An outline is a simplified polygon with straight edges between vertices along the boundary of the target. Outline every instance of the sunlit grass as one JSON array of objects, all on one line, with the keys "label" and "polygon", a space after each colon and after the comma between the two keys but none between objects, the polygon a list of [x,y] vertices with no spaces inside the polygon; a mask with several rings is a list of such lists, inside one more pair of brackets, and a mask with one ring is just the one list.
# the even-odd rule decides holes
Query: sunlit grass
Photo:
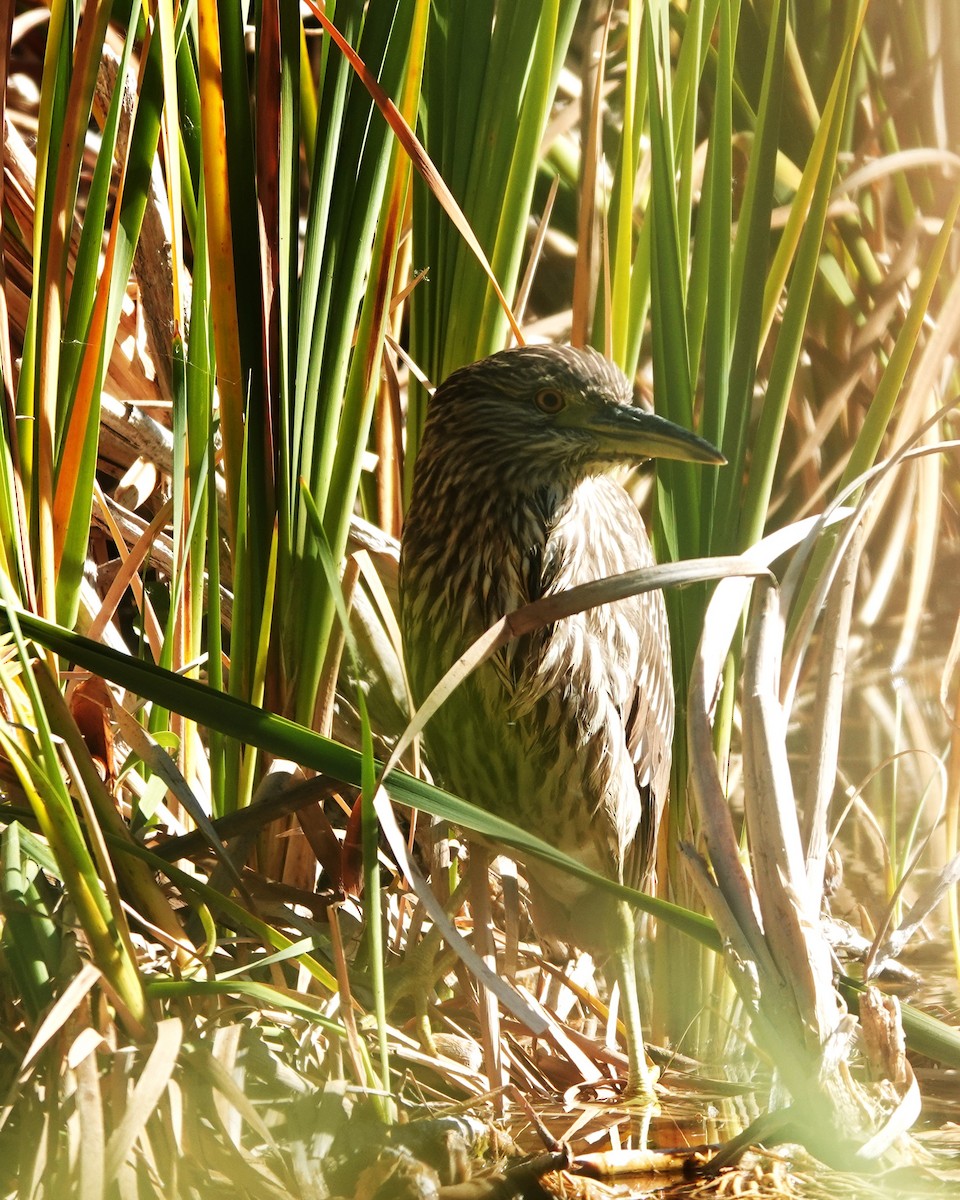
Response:
[{"label": "sunlit grass", "polygon": [[[11,1165],[2,1195],[284,1195],[350,1188],[323,1164],[350,1120],[346,1085],[372,1094],[379,1116],[482,1095],[470,974],[450,961],[405,993],[426,930],[484,977],[469,944],[474,909],[459,901],[461,828],[560,865],[558,852],[427,783],[413,743],[385,780],[396,814],[377,785],[409,715],[395,616],[397,529],[432,382],[520,334],[589,340],[619,361],[660,413],[712,439],[730,462],[720,473],[662,465],[647,509],[662,561],[750,553],[767,533],[784,537],[768,563],[785,586],[746,618],[747,583],[717,629],[706,582],[668,589],[679,717],[658,897],[632,898],[651,915],[653,1027],[662,1039],[748,1082],[765,1110],[772,1061],[802,1109],[845,1100],[818,1090],[839,1002],[818,921],[823,895],[881,958],[918,902],[942,971],[949,968],[945,872],[957,851],[960,773],[944,714],[955,717],[955,662],[946,660],[956,608],[941,596],[956,555],[954,419],[960,303],[954,226],[960,204],[950,89],[957,50],[918,6],[813,3],[801,20],[784,0],[627,3],[610,12],[569,0],[533,5],[425,3],[262,4],[249,28],[234,5],[82,5],[20,5],[0,46],[6,74],[0,546],[5,631],[0,646],[0,1159]],[[510,1079],[537,1102],[606,1072],[603,1026],[611,1022],[602,971],[575,954],[562,970],[541,962],[521,879],[499,867],[491,876],[500,979],[486,977],[509,1019]],[[957,1065],[954,1031],[908,1011],[903,1024],[917,1049]],[[561,172],[540,262],[528,261],[552,173]],[[848,511],[802,544],[810,519],[842,494]],[[534,281],[521,330],[510,315],[528,268]],[[846,886],[835,877],[837,847],[848,861]],[[417,1045],[428,1018],[435,1044]]]}]

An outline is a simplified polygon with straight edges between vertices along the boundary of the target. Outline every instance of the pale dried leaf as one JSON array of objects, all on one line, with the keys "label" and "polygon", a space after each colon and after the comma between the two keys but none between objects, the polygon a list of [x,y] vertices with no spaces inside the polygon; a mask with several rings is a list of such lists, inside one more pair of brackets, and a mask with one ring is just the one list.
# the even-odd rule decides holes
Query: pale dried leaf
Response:
[{"label": "pale dried leaf", "polygon": [[108,1181],[116,1179],[123,1163],[127,1160],[137,1138],[152,1115],[175,1069],[183,1039],[183,1025],[179,1018],[167,1018],[157,1024],[156,1039],[139,1078],[127,1099],[121,1120],[110,1137],[107,1147],[105,1174]]}]

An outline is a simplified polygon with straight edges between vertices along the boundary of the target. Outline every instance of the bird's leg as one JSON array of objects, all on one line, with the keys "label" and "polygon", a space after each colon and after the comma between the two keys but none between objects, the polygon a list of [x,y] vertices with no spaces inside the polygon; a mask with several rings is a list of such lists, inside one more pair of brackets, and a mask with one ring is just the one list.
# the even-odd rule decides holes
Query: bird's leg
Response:
[{"label": "bird's leg", "polygon": [[636,976],[635,949],[636,929],[634,911],[625,901],[618,901],[616,905],[615,950],[615,962],[620,991],[628,1058],[628,1074],[626,1098],[635,1101],[652,1103],[656,1099],[655,1086],[659,1073],[658,1069],[646,1058]]}]

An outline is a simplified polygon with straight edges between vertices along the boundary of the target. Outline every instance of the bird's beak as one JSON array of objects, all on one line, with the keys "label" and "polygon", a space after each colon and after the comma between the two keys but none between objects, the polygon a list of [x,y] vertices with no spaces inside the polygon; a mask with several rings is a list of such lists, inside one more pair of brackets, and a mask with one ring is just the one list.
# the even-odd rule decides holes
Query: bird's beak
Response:
[{"label": "bird's beak", "polygon": [[608,409],[591,417],[586,424],[588,430],[598,437],[611,454],[625,461],[636,459],[661,458],[723,466],[727,460],[713,445],[688,430],[661,417],[638,408],[619,406],[614,410]]}]

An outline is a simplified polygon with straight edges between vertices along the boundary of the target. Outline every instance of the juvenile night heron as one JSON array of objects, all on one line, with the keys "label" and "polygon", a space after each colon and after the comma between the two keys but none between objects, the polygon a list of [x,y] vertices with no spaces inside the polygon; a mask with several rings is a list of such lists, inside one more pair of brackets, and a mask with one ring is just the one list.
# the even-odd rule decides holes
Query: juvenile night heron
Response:
[{"label": "juvenile night heron", "polygon": [[[594,350],[531,346],[504,351],[455,372],[439,387],[430,403],[403,535],[400,568],[401,623],[413,697],[419,704],[464,650],[502,615],[526,602],[605,576],[654,564],[652,549],[634,502],[610,473],[653,456],[716,464],[725,461],[712,446],[689,432],[632,404],[632,387],[618,368]],[[604,875],[635,887],[644,885],[652,865],[658,823],[668,786],[674,714],[669,635],[662,594],[656,591],[584,612],[511,642],[465,681],[430,721],[424,734],[434,772],[446,787],[499,816],[512,820]],[[644,1054],[634,963],[635,923],[630,906],[554,868],[532,860],[525,864],[537,916],[545,930],[586,949],[612,955],[621,987],[629,1057],[628,1094],[649,1097],[656,1077]]]}]

